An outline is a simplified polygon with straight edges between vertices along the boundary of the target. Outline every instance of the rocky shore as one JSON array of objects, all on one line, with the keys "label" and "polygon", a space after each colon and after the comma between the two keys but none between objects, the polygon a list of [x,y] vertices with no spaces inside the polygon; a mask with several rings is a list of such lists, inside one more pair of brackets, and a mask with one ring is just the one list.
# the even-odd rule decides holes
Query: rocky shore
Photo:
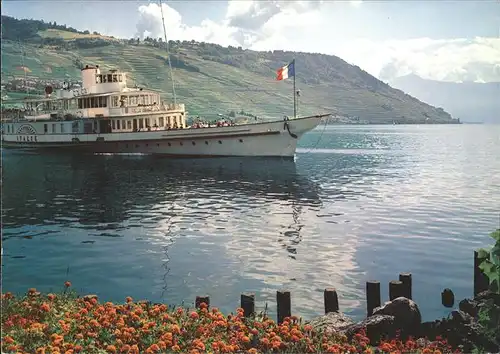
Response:
[{"label": "rocky shore", "polygon": [[376,346],[383,340],[398,337],[404,340],[411,338],[418,338],[419,344],[423,346],[428,346],[435,342],[445,341],[453,347],[463,353],[480,352],[496,353],[500,352],[500,294],[486,291],[479,294],[472,299],[464,299],[459,304],[459,308],[455,310],[446,318],[429,322],[423,322],[418,305],[413,301],[404,297],[400,297],[386,303],[382,306],[374,309],[372,315],[360,322],[355,322],[347,316],[340,312],[331,312],[323,316],[315,318],[308,322],[315,330],[343,334],[350,338],[364,329],[371,345]]}]

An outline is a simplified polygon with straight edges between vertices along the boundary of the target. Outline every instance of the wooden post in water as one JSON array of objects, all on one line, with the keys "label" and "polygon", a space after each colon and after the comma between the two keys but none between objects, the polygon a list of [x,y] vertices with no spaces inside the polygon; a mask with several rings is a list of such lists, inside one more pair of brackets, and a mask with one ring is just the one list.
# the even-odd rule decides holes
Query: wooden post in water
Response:
[{"label": "wooden post in water", "polygon": [[208,306],[207,307],[208,309],[210,305],[210,301],[209,296],[196,296],[195,305],[196,308],[199,309],[201,304],[204,303]]},{"label": "wooden post in water", "polygon": [[480,293],[489,289],[489,281],[485,274],[483,273],[479,267],[479,266],[483,259],[479,259],[477,251],[474,251],[474,296],[478,295]]},{"label": "wooden post in water", "polygon": [[448,288],[444,289],[441,295],[442,299],[442,302],[443,306],[450,308],[453,307],[454,303],[454,294],[452,290]]},{"label": "wooden post in water", "polygon": [[402,291],[403,296],[409,299],[412,299],[412,277],[411,273],[400,273],[399,276],[399,281],[401,281],[403,285],[402,288],[403,293]]},{"label": "wooden post in water", "polygon": [[396,298],[403,296],[403,284],[401,281],[393,280],[389,282],[389,300],[391,301],[395,299]]},{"label": "wooden post in water", "polygon": [[380,282],[378,281],[367,281],[366,284],[366,288],[367,310],[367,317],[371,316],[375,308],[381,306],[381,295]]},{"label": "wooden post in water", "polygon": [[241,307],[244,311],[244,317],[248,317],[252,316],[255,312],[255,294],[253,293],[245,293],[241,294]]},{"label": "wooden post in water", "polygon": [[291,315],[291,298],[290,291],[282,290],[284,291],[277,291],[277,321],[279,325],[283,322],[284,318],[292,316]]},{"label": "wooden post in water", "polygon": [[328,288],[324,290],[324,302],[325,314],[329,313],[330,312],[337,312],[339,311],[339,307],[338,296],[336,290],[333,288]]}]

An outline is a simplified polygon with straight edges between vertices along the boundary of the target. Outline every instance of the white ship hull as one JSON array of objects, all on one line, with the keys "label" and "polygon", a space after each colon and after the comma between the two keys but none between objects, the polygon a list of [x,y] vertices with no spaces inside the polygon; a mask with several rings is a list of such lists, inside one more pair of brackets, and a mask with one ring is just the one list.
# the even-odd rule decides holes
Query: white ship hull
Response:
[{"label": "white ship hull", "polygon": [[[3,129],[2,139],[3,147],[10,148],[33,149],[55,149],[93,153],[131,153],[158,154],[175,157],[211,157],[234,156],[275,157],[294,157],[297,143],[303,134],[315,128],[326,115],[318,115],[309,117],[260,123],[208,128],[193,128],[136,132],[88,133],[71,134],[67,133],[51,134],[44,133],[44,121],[30,122],[14,121],[9,128],[10,133]],[[72,121],[57,124],[67,124],[71,128]]]}]

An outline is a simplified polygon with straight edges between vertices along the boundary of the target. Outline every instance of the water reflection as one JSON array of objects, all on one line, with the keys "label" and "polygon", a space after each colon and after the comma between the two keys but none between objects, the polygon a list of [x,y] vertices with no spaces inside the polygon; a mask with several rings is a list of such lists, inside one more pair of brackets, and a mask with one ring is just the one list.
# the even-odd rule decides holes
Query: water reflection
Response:
[{"label": "water reflection", "polygon": [[198,207],[206,207],[207,211],[202,214],[193,212],[192,217],[204,218],[213,213],[211,202],[203,205],[212,196],[218,194],[224,203],[237,204],[247,198],[258,198],[262,200],[304,200],[312,206],[319,206],[318,187],[306,178],[296,173],[295,162],[286,160],[246,159],[231,159],[170,160],[144,156],[69,156],[39,155],[24,153],[9,153],[4,156],[4,175],[3,214],[5,226],[50,224],[57,223],[66,226],[115,233],[124,229],[122,222],[127,219],[147,223],[157,221],[154,216],[137,214],[137,211],[155,211],[160,209],[167,213],[160,218],[174,216],[180,204],[188,206],[194,200],[199,203]]}]

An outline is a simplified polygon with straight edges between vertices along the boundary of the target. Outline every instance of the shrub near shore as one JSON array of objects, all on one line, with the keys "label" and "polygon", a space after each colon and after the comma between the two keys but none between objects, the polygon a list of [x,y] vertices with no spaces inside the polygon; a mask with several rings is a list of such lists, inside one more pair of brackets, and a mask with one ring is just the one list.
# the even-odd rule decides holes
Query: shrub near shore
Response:
[{"label": "shrub near shore", "polygon": [[198,310],[179,308],[168,309],[167,305],[144,302],[135,302],[128,296],[125,304],[100,303],[96,296],[77,297],[70,289],[71,284],[66,281],[64,293],[60,294],[42,294],[31,288],[25,296],[18,298],[9,293],[2,294],[2,353],[160,353],[171,352],[194,353],[232,353],[239,352],[252,353],[275,352],[300,353],[373,353],[377,352],[390,353],[447,353],[452,351],[446,341],[440,340],[433,342],[409,339],[405,341],[391,339],[372,346],[363,332],[357,334],[351,339],[339,334],[315,332],[310,325],[303,325],[301,320],[294,317],[287,318],[280,326],[264,315],[246,319],[241,308],[236,313],[225,316],[215,308],[210,309],[203,303]]}]

